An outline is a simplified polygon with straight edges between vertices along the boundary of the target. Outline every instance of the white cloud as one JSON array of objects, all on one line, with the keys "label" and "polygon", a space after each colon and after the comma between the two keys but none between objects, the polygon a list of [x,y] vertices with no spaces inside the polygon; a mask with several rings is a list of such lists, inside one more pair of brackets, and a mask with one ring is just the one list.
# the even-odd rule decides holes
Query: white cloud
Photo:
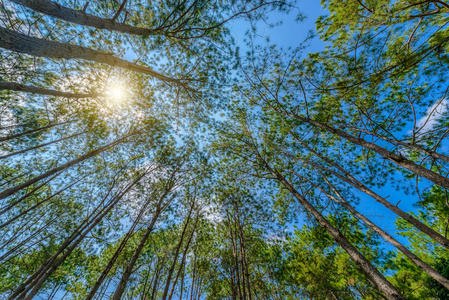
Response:
[{"label": "white cloud", "polygon": [[449,103],[448,99],[444,98],[443,100],[437,100],[432,106],[427,109],[425,116],[418,120],[416,125],[417,131],[421,134],[422,134],[432,129],[435,124],[436,124],[438,119],[442,117],[442,115],[446,113],[448,110]]}]

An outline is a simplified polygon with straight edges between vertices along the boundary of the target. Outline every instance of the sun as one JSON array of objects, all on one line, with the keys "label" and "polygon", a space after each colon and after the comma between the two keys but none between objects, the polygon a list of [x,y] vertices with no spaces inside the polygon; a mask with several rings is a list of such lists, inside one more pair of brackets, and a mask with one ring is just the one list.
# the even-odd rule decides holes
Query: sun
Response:
[{"label": "sun", "polygon": [[118,103],[123,102],[125,99],[127,95],[126,91],[124,87],[119,85],[115,85],[117,86],[112,86],[108,89],[108,93],[107,93],[112,101]]}]

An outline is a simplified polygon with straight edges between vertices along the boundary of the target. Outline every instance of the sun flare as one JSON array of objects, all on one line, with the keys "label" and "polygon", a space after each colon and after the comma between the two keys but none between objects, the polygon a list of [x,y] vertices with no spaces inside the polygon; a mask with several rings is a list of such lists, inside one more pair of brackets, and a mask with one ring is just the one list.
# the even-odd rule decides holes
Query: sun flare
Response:
[{"label": "sun flare", "polygon": [[118,85],[116,86],[112,86],[108,89],[108,93],[112,101],[117,103],[122,102],[125,100],[126,96],[126,91],[124,87],[122,86],[118,86]]}]

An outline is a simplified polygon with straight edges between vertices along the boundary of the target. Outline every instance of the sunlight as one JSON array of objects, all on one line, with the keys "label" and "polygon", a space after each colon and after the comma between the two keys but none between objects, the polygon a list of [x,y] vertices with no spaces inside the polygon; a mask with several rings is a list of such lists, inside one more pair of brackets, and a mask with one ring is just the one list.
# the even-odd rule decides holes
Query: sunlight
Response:
[{"label": "sunlight", "polygon": [[111,86],[108,90],[107,94],[109,95],[111,100],[116,103],[120,103],[124,101],[126,97],[126,91],[124,87],[119,85],[114,85],[116,86]]}]

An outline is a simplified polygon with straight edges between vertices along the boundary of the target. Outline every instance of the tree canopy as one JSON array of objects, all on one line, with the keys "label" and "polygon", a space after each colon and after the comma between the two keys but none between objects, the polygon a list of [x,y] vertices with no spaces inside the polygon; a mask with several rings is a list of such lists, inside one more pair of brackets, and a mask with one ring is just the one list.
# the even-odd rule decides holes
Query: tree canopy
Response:
[{"label": "tree canopy", "polygon": [[[321,0],[322,14],[317,20],[307,20],[307,3],[291,1],[239,0],[97,0],[6,0],[0,2],[0,299],[19,299],[191,299],[449,299],[449,98],[449,33],[449,4],[444,1]],[[299,39],[292,30],[288,48],[273,43],[265,31],[286,26],[272,19],[294,16],[297,22],[314,22],[316,30]],[[322,42],[321,50],[312,51],[310,45],[314,39]]]}]

